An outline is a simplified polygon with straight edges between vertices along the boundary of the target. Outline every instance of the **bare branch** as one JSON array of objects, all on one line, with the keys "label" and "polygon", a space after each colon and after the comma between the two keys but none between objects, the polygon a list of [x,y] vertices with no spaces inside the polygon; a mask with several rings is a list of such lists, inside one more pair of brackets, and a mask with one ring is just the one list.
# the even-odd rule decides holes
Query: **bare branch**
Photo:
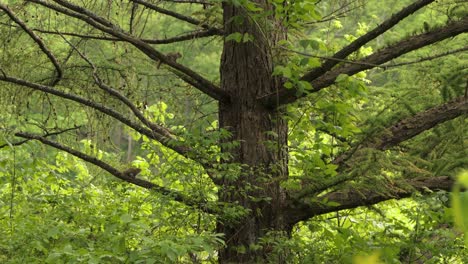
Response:
[{"label": "bare branch", "polygon": [[398,181],[390,185],[383,191],[378,191],[369,187],[355,188],[349,187],[341,190],[332,192],[318,197],[312,202],[305,202],[295,201],[295,204],[292,204],[287,215],[290,217],[289,222],[294,223],[305,220],[315,216],[327,213],[340,211],[340,210],[356,208],[356,207],[373,205],[383,201],[394,199],[400,199],[409,197],[417,191],[425,193],[432,191],[436,191],[441,190],[450,191],[454,183],[453,179],[447,176],[441,176],[439,177],[434,177],[418,178],[410,180],[404,180]]},{"label": "bare branch", "polygon": [[37,135],[23,132],[19,132],[14,135],[31,140],[37,140],[44,144],[66,152],[70,154],[83,160],[93,164],[108,172],[114,176],[124,181],[150,190],[155,191],[163,195],[168,196],[172,198],[176,201],[180,202],[186,205],[200,209],[204,210],[203,211],[212,213],[213,211],[208,209],[205,203],[201,203],[192,199],[189,197],[174,190],[169,189],[145,180],[134,177],[130,177],[126,175],[126,174],[107,163],[92,156],[88,155],[84,153],[61,144],[55,141],[49,140],[42,136]]},{"label": "bare branch", "polygon": [[62,70],[57,60],[50,50],[46,47],[45,43],[42,41],[40,37],[35,34],[32,30],[28,28],[24,22],[14,14],[12,10],[8,8],[9,7],[4,4],[0,4],[0,9],[2,10],[15,22],[33,39],[42,51],[48,58],[54,66],[55,67],[56,75],[52,82],[50,84],[51,86],[55,86],[61,79],[63,74]]},{"label": "bare branch", "polygon": [[[332,58],[337,59],[343,59],[360,48],[367,43],[385,32],[397,24],[402,20],[418,10],[431,3],[436,0],[419,0],[408,6],[402,9],[402,10],[395,14],[375,28],[364,35],[360,37],[355,40],[350,44],[334,54]],[[321,66],[304,75],[304,80],[313,80],[320,76],[332,68],[340,62],[336,60],[326,60]]]},{"label": "bare branch", "polygon": [[73,11],[71,11],[62,7],[50,4],[41,0],[29,0],[32,2],[37,3],[51,9],[69,16],[77,18],[100,30],[130,43],[145,54],[150,58],[156,61],[161,62],[183,73],[194,80],[193,84],[198,85],[194,87],[217,100],[226,103],[230,103],[229,95],[224,91],[200,75],[189,68],[168,58],[162,53],[155,49],[147,43],[124,32],[115,25],[85,9],[74,5],[66,1],[60,0],[55,0],[58,2],[63,3],[64,6],[70,7]]},{"label": "bare branch", "polygon": [[143,39],[143,41],[149,44],[168,44],[173,43],[202,38],[214,36],[221,36],[224,34],[223,33],[215,29],[209,29],[207,30],[201,31],[197,31],[189,33],[174,37],[163,39]]},{"label": "bare branch", "polygon": [[341,63],[351,64],[364,65],[374,67],[374,68],[379,67],[384,68],[384,66],[362,62],[345,59],[335,58],[336,57],[331,57],[316,55],[304,52],[294,50],[288,49],[290,48],[282,47],[280,46],[279,48],[286,51],[301,55],[307,57],[309,57],[323,59],[331,61],[335,61],[336,63],[343,62]]},{"label": "bare branch", "polygon": [[[67,1],[61,0],[52,0],[56,3],[79,14],[83,15],[102,25],[106,27],[118,29],[118,30],[123,31],[122,29],[118,27],[118,25],[112,23],[106,19],[97,15],[89,10],[85,8],[71,3]],[[38,3],[42,5],[47,6],[50,8],[54,6],[55,5],[50,5],[45,2],[41,0],[36,1],[32,0],[29,2],[33,2]],[[55,10],[59,12],[61,11],[57,10]]]},{"label": "bare branch", "polygon": [[133,3],[132,5],[130,18],[129,25],[129,33],[131,34],[135,33],[133,31],[133,25],[135,17],[135,14],[137,10],[138,6],[136,3]]},{"label": "bare branch", "polygon": [[[358,0],[354,0],[352,1],[346,2],[340,7],[323,16],[322,19],[315,21],[311,22],[307,22],[308,25],[322,23],[332,20],[339,19],[337,18],[345,17],[347,13],[348,13],[365,5],[365,2],[360,4],[353,7],[347,8],[348,7],[357,2],[358,2]],[[315,4],[317,5],[320,3],[318,2]]]}]

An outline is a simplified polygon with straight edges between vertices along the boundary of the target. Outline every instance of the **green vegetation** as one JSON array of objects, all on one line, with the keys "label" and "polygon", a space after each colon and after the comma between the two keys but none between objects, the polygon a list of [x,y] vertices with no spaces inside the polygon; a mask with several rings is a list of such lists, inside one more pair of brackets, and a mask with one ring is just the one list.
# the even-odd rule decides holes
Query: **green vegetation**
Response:
[{"label": "green vegetation", "polygon": [[252,0],[157,0],[94,1],[0,0],[0,256],[0,263],[468,263],[468,227],[468,119],[468,7],[460,0],[363,1],[359,0]]}]

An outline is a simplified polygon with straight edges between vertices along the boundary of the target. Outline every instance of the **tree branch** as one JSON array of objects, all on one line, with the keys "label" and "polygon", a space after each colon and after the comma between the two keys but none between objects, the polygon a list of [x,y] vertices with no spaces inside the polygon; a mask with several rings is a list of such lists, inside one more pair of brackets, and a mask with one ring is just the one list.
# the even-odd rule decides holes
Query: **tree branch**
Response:
[{"label": "tree branch", "polygon": [[432,128],[437,125],[465,114],[468,114],[468,99],[463,96],[461,96],[442,105],[440,105],[419,113],[413,116],[402,120],[388,128],[379,136],[370,140],[364,144],[365,147],[369,147],[381,150],[386,150],[423,132]]},{"label": "tree branch", "polygon": [[72,155],[97,166],[108,172],[114,176],[126,182],[151,190],[155,191],[163,195],[168,196],[172,198],[176,201],[180,202],[188,206],[194,207],[202,210],[209,213],[213,213],[214,211],[206,207],[206,203],[201,203],[192,199],[189,197],[174,190],[171,190],[148,181],[134,177],[130,177],[125,174],[109,164],[92,156],[88,155],[84,153],[61,144],[55,141],[49,140],[42,136],[37,135],[23,132],[19,132],[15,133],[15,137],[16,136],[24,138],[31,140],[37,140],[44,144],[66,152]]},{"label": "tree branch", "polygon": [[364,148],[372,148],[380,150],[385,150],[395,146],[402,142],[412,138],[427,130],[431,129],[437,125],[468,113],[468,99],[463,96],[461,96],[444,104],[433,107],[402,120],[384,129],[380,132],[376,133],[376,135],[359,144],[351,150],[343,153],[333,160],[333,163],[344,167],[344,162],[350,158],[357,149]]},{"label": "tree branch", "polygon": [[330,71],[313,81],[313,80],[304,77],[303,80],[311,82],[313,86],[314,91],[317,91],[332,84],[338,75],[342,74],[353,75],[357,73],[374,67],[368,65],[379,65],[405,54],[420,48],[430,45],[448,38],[454,37],[460,34],[468,32],[468,16],[466,19],[451,23],[441,28],[430,31],[425,33],[413,36],[382,49],[358,61],[363,64],[344,65],[334,70]]},{"label": "tree branch", "polygon": [[461,52],[468,51],[468,46],[458,49],[452,50],[438,54],[431,56],[423,57],[419,59],[411,61],[404,62],[398,63],[389,63],[382,65],[378,66],[381,68],[386,69],[390,68],[397,67],[419,63],[430,60],[432,60],[446,56]]},{"label": "tree branch", "polygon": [[176,138],[168,129],[150,121],[146,118],[143,115],[140,111],[128,98],[123,95],[117,90],[105,84],[99,77],[97,72],[97,68],[84,54],[80,52],[78,48],[71,43],[62,36],[65,41],[92,67],[93,71],[93,77],[97,86],[110,95],[116,98],[128,107],[139,120],[153,131],[164,136],[173,140]]},{"label": "tree branch", "polygon": [[430,60],[433,60],[439,58],[457,53],[466,51],[468,50],[468,46],[461,48],[457,49],[430,56],[427,56],[416,60],[398,63],[389,63],[381,65],[373,64],[362,62],[351,60],[344,59],[340,59],[332,57],[321,56],[289,49],[282,47],[278,47],[281,49],[304,56],[309,57],[331,60],[348,64],[366,65],[375,68],[380,68],[385,70],[389,68],[397,67],[407,65],[419,63]]},{"label": "tree branch", "polygon": [[[380,50],[352,64],[345,64],[342,66],[331,70],[316,79],[301,78],[302,81],[310,82],[313,88],[311,92],[316,92],[333,84],[340,74],[353,75],[359,72],[369,69],[398,57],[415,50],[458,35],[463,33],[468,32],[468,17],[462,20],[448,24],[444,27],[421,34],[407,38]],[[298,94],[297,89],[281,89],[278,94],[274,93],[259,98],[260,102],[270,107],[291,103],[300,98],[305,96],[305,94]],[[279,102],[276,101],[279,97]]]},{"label": "tree branch", "polygon": [[132,121],[121,114],[110,108],[83,97],[74,94],[66,93],[48,86],[29,82],[24,80],[11,77],[4,74],[0,76],[0,81],[3,81],[27,87],[60,97],[69,100],[82,104],[94,109],[118,120],[129,127],[146,136],[161,143],[164,146],[175,151],[185,157],[189,158],[190,147],[185,147],[183,143],[179,142],[174,139],[166,137],[160,134]]},{"label": "tree branch", "polygon": [[162,53],[155,49],[147,43],[126,33],[115,25],[83,8],[62,0],[55,0],[59,3],[74,11],[71,11],[62,7],[50,4],[41,0],[30,0],[30,1],[64,14],[79,19],[100,30],[113,36],[121,39],[130,43],[135,47],[144,53],[150,58],[156,61],[161,62],[183,73],[194,80],[192,83],[196,84],[195,88],[217,100],[226,103],[230,103],[229,95],[218,87],[189,68],[168,58]]},{"label": "tree branch", "polygon": [[167,44],[185,41],[190,40],[207,37],[216,36],[222,36],[223,34],[224,33],[218,31],[218,30],[213,29],[210,29],[202,31],[197,31],[178,36],[164,39],[145,39],[141,40],[149,44]]},{"label": "tree branch", "polygon": [[402,20],[418,10],[431,3],[436,0],[419,0],[408,6],[404,8],[397,13],[392,15],[389,19],[385,21],[372,30],[360,37],[355,40],[347,46],[342,49],[336,53],[332,57],[333,59],[326,60],[320,67],[316,68],[308,73],[304,75],[303,79],[308,80],[313,80],[320,76],[331,69],[340,62],[335,59],[343,59],[357,50],[370,41],[374,39],[384,33],[391,28],[397,24]]},{"label": "tree branch", "polygon": [[211,27],[207,24],[203,24],[202,22],[195,19],[191,17],[187,16],[159,7],[158,6],[148,2],[141,0],[129,0],[132,2],[140,4],[159,13],[167,15],[194,25],[199,26],[200,26],[205,29],[216,30],[221,34],[221,30]]},{"label": "tree branch", "polygon": [[164,2],[169,2],[179,4],[179,3],[196,4],[200,4],[206,6],[214,5],[214,3],[206,1],[198,0],[160,0]]},{"label": "tree branch", "polygon": [[[47,132],[47,133],[42,136],[44,137],[48,137],[50,136],[62,134],[69,131],[74,130],[81,128],[81,126],[75,126],[77,127],[69,128],[65,129],[54,132]],[[0,145],[0,149],[1,149],[8,146],[19,146],[29,141],[31,139],[25,139],[27,140],[22,140],[17,142],[9,143],[4,144]]]},{"label": "tree branch", "polygon": [[[162,39],[140,39],[149,44],[167,44],[179,42],[201,38],[215,36],[219,36],[223,33],[216,30],[210,29],[209,30],[197,31],[190,32],[173,37]],[[58,35],[71,36],[80,38],[85,39],[92,39],[106,41],[121,42],[126,41],[119,38],[103,36],[98,36],[81,34],[77,33],[46,30],[35,28],[31,31],[47,34]],[[3,26],[5,24],[0,22]]]},{"label": "tree branch", "polygon": [[56,74],[55,78],[51,81],[50,86],[55,86],[62,78],[63,73],[61,68],[57,60],[50,50],[47,47],[40,37],[35,34],[32,30],[28,28],[24,22],[14,14],[12,10],[8,8],[9,7],[5,5],[0,3],[0,9],[2,10],[16,23],[30,36],[39,47],[41,50],[48,58],[54,66],[55,68]]},{"label": "tree branch", "polygon": [[[385,191],[378,191],[369,187],[355,188],[349,187],[339,191],[335,191],[318,197],[312,202],[307,203],[297,201],[293,204],[291,204],[288,221],[294,224],[300,221],[306,220],[312,217],[323,214],[342,210],[355,208],[361,206],[367,206],[391,199],[400,199],[409,197],[414,193],[418,191],[424,193],[441,190],[450,191],[454,183],[453,179],[447,176],[419,178],[408,180],[400,180],[387,187]],[[330,205],[330,203],[335,203],[339,205]]]},{"label": "tree branch", "polygon": [[349,168],[345,163],[348,160],[360,149],[365,148],[371,148],[379,150],[385,150],[397,145],[402,142],[414,137],[421,133],[434,127],[442,123],[468,113],[468,99],[462,96],[447,103],[433,107],[429,109],[395,123],[391,125],[379,132],[374,136],[356,145],[349,150],[344,152],[336,157],[331,163],[338,165],[337,171],[340,173],[339,176],[320,183],[320,186],[313,188],[305,188],[294,195],[295,199],[299,199],[316,193],[320,193],[337,185],[342,184],[354,178],[342,172]]}]

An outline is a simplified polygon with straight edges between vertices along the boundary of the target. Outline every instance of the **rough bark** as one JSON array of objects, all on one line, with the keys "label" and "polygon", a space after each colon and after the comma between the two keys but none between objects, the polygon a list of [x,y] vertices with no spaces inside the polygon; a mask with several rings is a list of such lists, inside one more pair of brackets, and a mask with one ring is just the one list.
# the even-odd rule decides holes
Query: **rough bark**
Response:
[{"label": "rough bark", "polygon": [[[232,132],[232,140],[238,141],[240,145],[233,149],[225,149],[233,158],[227,162],[242,164],[242,173],[237,179],[231,181],[224,179],[220,185],[219,198],[221,202],[234,203],[241,205],[250,211],[250,215],[238,222],[219,222],[217,228],[217,232],[225,234],[226,248],[219,252],[219,263],[249,263],[260,261],[268,253],[266,248],[255,251],[248,247],[258,242],[258,238],[264,235],[270,230],[290,232],[291,226],[287,225],[283,219],[283,209],[286,198],[285,192],[279,186],[280,179],[287,176],[287,122],[282,120],[276,110],[266,108],[255,99],[260,95],[272,92],[279,88],[279,80],[272,77],[273,64],[271,51],[272,39],[278,39],[277,36],[265,36],[261,24],[246,20],[238,24],[232,18],[236,16],[248,17],[243,10],[224,3],[224,11],[225,31],[228,35],[235,32],[248,33],[256,39],[252,42],[238,43],[234,41],[225,41],[223,52],[221,70],[222,89],[229,93],[232,99],[229,104],[220,103],[219,110],[220,127]],[[267,201],[255,199],[264,197],[272,200]]]}]

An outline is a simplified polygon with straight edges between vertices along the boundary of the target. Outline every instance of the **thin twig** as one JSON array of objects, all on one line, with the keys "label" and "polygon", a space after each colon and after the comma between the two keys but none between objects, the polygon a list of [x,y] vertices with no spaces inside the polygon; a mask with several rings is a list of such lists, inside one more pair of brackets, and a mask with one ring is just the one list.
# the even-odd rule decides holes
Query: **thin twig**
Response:
[{"label": "thin twig", "polygon": [[385,69],[393,67],[397,67],[401,66],[414,64],[419,63],[426,61],[435,59],[439,58],[453,54],[461,52],[466,51],[468,50],[468,46],[466,47],[442,53],[432,56],[424,57],[420,59],[412,61],[405,62],[393,64],[385,64],[378,67],[380,67]]},{"label": "thin twig", "polygon": [[146,127],[131,120],[120,113],[108,107],[86,98],[74,94],[68,93],[55,89],[52,87],[30,82],[25,80],[7,76],[0,76],[0,81],[4,81],[44,92],[46,93],[55,95],[62,98],[76,102],[94,109],[115,119],[132,128],[136,131],[150,138],[159,142],[164,146],[175,151],[183,156],[188,158],[188,153],[190,148],[181,143],[157,133]]},{"label": "thin twig", "polygon": [[[211,29],[207,30],[199,30],[183,34],[173,37],[161,39],[154,39],[142,38],[141,40],[149,44],[167,44],[202,38],[214,36],[222,36],[223,34],[221,30],[215,29]],[[41,33],[46,34],[58,35],[71,36],[80,38],[85,39],[92,39],[105,41],[120,42],[127,41],[120,38],[113,37],[92,35],[88,35],[70,32],[65,32],[46,30],[35,28],[32,29],[32,31]],[[0,25],[11,26],[18,27],[14,25],[9,25],[0,21]]]},{"label": "thin twig", "polygon": [[320,59],[329,60],[351,64],[363,65],[367,66],[376,67],[381,67],[381,65],[374,64],[356,61],[346,60],[348,59],[342,59],[331,57],[316,55],[308,53],[298,51],[289,49],[285,47],[281,46],[278,48],[291,52],[308,57],[318,58]]},{"label": "thin twig", "polygon": [[[356,51],[364,45],[387,31],[397,24],[402,20],[425,6],[435,1],[436,0],[420,0],[404,8],[376,27],[362,36],[358,38],[348,45],[333,55],[333,58],[338,59],[345,59],[349,55]],[[311,71],[304,75],[304,79],[309,80],[313,80],[319,77],[334,67],[340,61],[336,60],[327,60],[319,67]]]},{"label": "thin twig", "polygon": [[167,2],[179,4],[179,3],[196,4],[200,4],[204,6],[211,6],[215,4],[206,1],[198,0],[160,0],[163,2]]},{"label": "thin twig", "polygon": [[96,83],[100,88],[126,105],[127,105],[137,118],[144,124],[157,133],[172,140],[176,139],[174,135],[166,128],[152,122],[145,118],[138,108],[126,97],[117,90],[107,85],[102,81],[98,75],[97,71],[97,67],[75,46],[71,43],[64,37],[62,37],[80,56],[82,58],[92,67],[93,71],[93,77]]},{"label": "thin twig", "polygon": [[[49,137],[50,136],[62,134],[69,131],[78,129],[82,127],[83,126],[76,126],[72,128],[69,128],[62,130],[54,132],[47,133],[41,136],[45,137]],[[0,149],[9,146],[19,146],[29,141],[31,139],[25,139],[27,140],[17,141],[19,142],[8,143],[1,145],[0,144]]]},{"label": "thin twig", "polygon": [[412,61],[404,62],[400,63],[384,64],[375,64],[349,60],[344,59],[340,59],[332,57],[322,56],[312,54],[293,50],[280,46],[281,49],[301,55],[308,57],[330,60],[351,64],[370,66],[374,68],[381,68],[385,70],[389,68],[420,63],[422,62],[439,58],[468,50],[468,47],[466,47],[446,52],[431,56],[424,57],[420,59]]},{"label": "thin twig", "polygon": [[148,2],[140,0],[130,0],[131,2],[136,3],[142,5],[159,13],[167,15],[194,25],[199,26],[206,29],[212,29],[212,27],[207,24],[205,24],[200,21],[188,16],[183,15],[179,13],[159,7],[158,6]]},{"label": "thin twig", "polygon": [[79,19],[104,32],[124,40],[130,43],[135,47],[144,53],[150,58],[156,61],[161,62],[183,73],[189,77],[195,80],[195,88],[217,100],[226,103],[230,103],[230,95],[218,87],[210,81],[206,79],[196,72],[189,68],[170,59],[147,43],[124,32],[123,30],[88,10],[63,0],[56,0],[56,2],[63,3],[67,8],[51,4],[42,0],[28,0],[30,1],[64,14]]},{"label": "thin twig", "polygon": [[30,36],[48,58],[54,66],[56,71],[56,75],[55,77],[50,84],[50,86],[55,86],[61,79],[63,75],[62,69],[61,68],[57,60],[50,50],[47,47],[40,37],[39,37],[30,29],[27,26],[23,21],[14,14],[12,10],[8,8],[9,7],[3,4],[0,4],[0,9],[2,10],[16,23]]}]

